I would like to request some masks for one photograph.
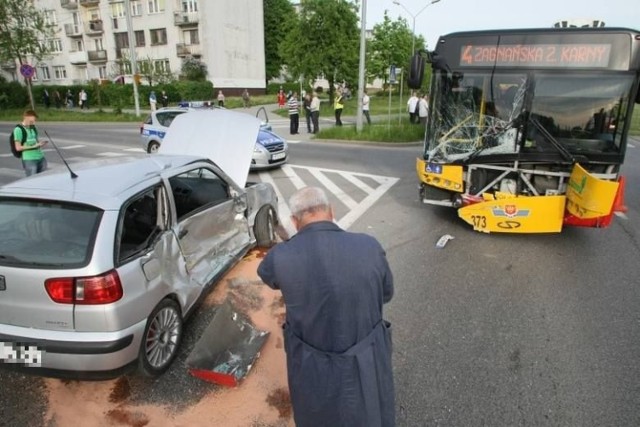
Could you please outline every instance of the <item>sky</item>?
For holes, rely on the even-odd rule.
[[[431,0],[398,0],[404,7],[394,4],[392,0],[367,0],[367,18],[366,27],[370,29],[377,23],[382,22],[386,8],[391,20],[395,20],[400,16],[406,19],[411,30],[413,23],[412,15],[418,14],[415,18],[416,34],[425,37],[429,49],[433,49],[439,36],[459,31],[519,28],[537,28],[552,27],[555,22],[568,19],[598,19],[605,22],[606,27],[624,27],[640,30],[640,0],[442,0],[428,6],[420,12]]]

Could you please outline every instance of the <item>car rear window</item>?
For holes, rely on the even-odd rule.
[[[39,268],[75,268],[83,266],[89,262],[99,222],[102,216],[102,211],[94,207],[83,205],[37,200],[4,199],[0,200],[0,265],[9,266]]]

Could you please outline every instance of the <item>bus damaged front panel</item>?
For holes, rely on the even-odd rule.
[[[467,72],[446,72],[435,70],[432,88],[431,116],[426,134],[424,156],[415,162],[419,179],[421,200],[425,203],[459,208],[458,215],[477,231],[509,233],[557,233],[565,225],[595,227],[604,227],[610,224],[616,195],[622,192],[617,182],[626,140],[622,125],[630,114],[628,92],[633,80],[631,76],[595,76],[525,73]]]

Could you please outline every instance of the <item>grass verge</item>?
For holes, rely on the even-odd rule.
[[[37,110],[38,117],[38,121],[47,122],[61,121],[76,122],[141,122],[147,114],[140,115],[142,117],[136,117],[135,114],[125,113],[117,114],[112,112],[89,110],[77,110],[57,109],[53,108],[47,109],[42,108]],[[17,123],[22,120],[24,109],[9,109],[7,110],[0,110],[0,121],[14,121]]]
[[[390,143],[398,143],[421,142],[424,137],[424,127],[420,125],[410,124],[408,121],[398,124],[395,119],[390,125],[387,123],[375,123],[371,125],[364,125],[361,133],[357,133],[355,125],[348,125],[340,127],[333,127],[322,130],[316,135],[320,139],[333,139],[357,141],[383,142]]]

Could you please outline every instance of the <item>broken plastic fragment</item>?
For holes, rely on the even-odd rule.
[[[444,248],[448,241],[454,239],[454,237],[448,234],[441,236],[437,242],[436,245],[437,248]]]

